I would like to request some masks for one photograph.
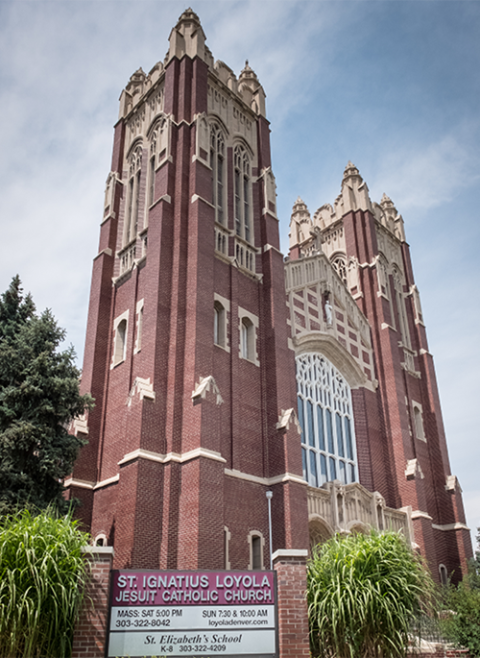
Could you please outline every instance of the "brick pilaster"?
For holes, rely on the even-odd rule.
[[[279,654],[281,658],[310,658],[309,635],[306,596],[306,561],[308,554],[307,550],[287,550],[277,550],[273,555],[274,568],[277,573],[278,599],[279,647]]]
[[[75,629],[72,654],[72,658],[105,658],[105,646],[107,635],[109,587],[113,556],[113,547],[89,547],[92,565],[91,570],[91,578],[86,590],[84,602]]]

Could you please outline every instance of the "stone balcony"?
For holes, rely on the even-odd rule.
[[[383,530],[402,531],[409,545],[413,543],[413,535],[409,508],[399,509],[393,509],[386,506],[384,498],[377,492],[371,493],[359,483],[344,485],[337,481],[324,484],[321,488],[308,487],[308,508],[311,546],[321,543],[336,533],[367,532],[372,528]]]

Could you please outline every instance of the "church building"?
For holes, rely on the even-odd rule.
[[[280,252],[279,225],[263,87],[248,63],[238,76],[224,63],[213,58],[197,15],[190,9],[184,12],[170,34],[168,53],[148,74],[136,70],[121,95],[119,117],[115,127],[111,170],[108,174],[98,254],[94,259],[81,390],[95,397],[95,409],[74,422],[74,431],[88,440],[66,485],[69,497],[80,499],[79,514],[96,544],[114,546],[116,568],[183,569],[269,569],[271,552],[298,555],[337,532],[364,532],[372,528],[401,530],[412,547],[420,549],[438,581],[460,577],[472,552],[458,480],[451,474],[434,368],[401,215],[387,196],[374,203],[357,168],[348,162],[337,199],[311,214],[300,197],[293,206],[288,258]]]

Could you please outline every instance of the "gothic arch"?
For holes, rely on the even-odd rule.
[[[240,146],[245,149],[251,161],[254,157],[254,153],[252,148],[242,135],[236,134],[233,137],[232,146],[234,150],[236,146]]]
[[[336,534],[330,524],[324,519],[318,515],[312,514],[309,518],[309,539],[310,553],[317,546],[324,543]]]
[[[351,354],[333,337],[324,333],[311,331],[307,334],[301,335],[294,339],[296,357],[305,353],[316,352],[326,357],[337,369],[344,376],[351,389],[366,385],[367,379],[360,367]]]
[[[208,123],[210,128],[213,124],[217,124],[217,127],[221,130],[226,141],[230,133],[227,126],[223,120],[218,114],[211,112],[208,116]]]
[[[140,145],[143,150],[144,144],[144,140],[143,136],[139,136],[134,139],[134,140],[129,148],[125,158],[128,162],[129,159]]]
[[[337,274],[346,285],[347,281],[347,257],[345,252],[337,250],[332,255],[330,258],[330,263],[332,267]]]
[[[148,140],[150,140],[155,129],[156,129],[157,125],[163,122],[166,122],[168,118],[166,114],[163,112],[158,112],[152,120],[146,132],[147,141]]]

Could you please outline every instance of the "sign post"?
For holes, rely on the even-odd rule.
[[[216,656],[243,658],[278,658],[276,574],[271,571],[226,572],[154,571],[117,570],[112,572],[109,631],[106,658],[140,658],[172,656],[190,656],[194,658],[212,658]]]

